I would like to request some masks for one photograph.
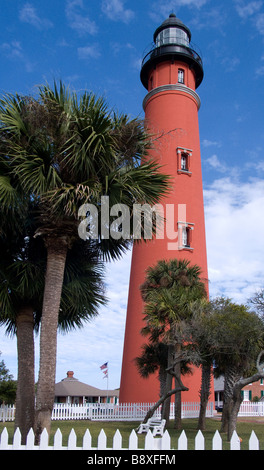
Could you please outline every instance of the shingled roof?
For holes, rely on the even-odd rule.
[[[63,379],[59,382],[55,384],[55,396],[61,397],[68,396],[90,396],[94,397],[101,396],[106,396],[107,394],[113,396],[119,396],[119,390],[103,390],[97,388],[84,383],[73,377],[73,371],[67,371],[67,377]]]

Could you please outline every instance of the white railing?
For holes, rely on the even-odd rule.
[[[80,405],[60,404],[54,404],[51,420],[79,420],[86,419],[100,421],[106,420],[119,421],[121,420],[134,421],[142,420],[148,411],[153,405],[153,403],[145,403],[139,404],[135,403],[121,404],[109,404],[98,403],[93,404]],[[182,403],[182,418],[195,418],[199,416],[200,403]],[[0,409],[0,421],[14,421],[15,415],[15,406],[2,406]],[[212,417],[214,412],[214,407],[213,403],[209,403],[207,409],[206,417]],[[173,419],[174,415],[174,403],[171,403],[170,410],[170,418]],[[161,406],[154,413],[154,417],[161,417]]]
[[[8,431],[5,427],[0,436],[0,450],[96,450],[157,450],[188,450],[188,438],[183,430],[177,442],[172,442],[168,431],[165,431],[164,435],[160,438],[153,437],[153,434],[149,430],[145,438],[143,446],[139,447],[137,434],[134,430],[130,433],[128,447],[122,447],[122,434],[117,429],[111,443],[107,441],[107,436],[102,428],[97,440],[97,446],[92,447],[92,438],[88,428],[83,437],[81,446],[77,447],[77,437],[73,428],[68,437],[68,441],[67,445],[62,445],[62,434],[59,429],[55,432],[53,443],[49,443],[49,437],[46,429],[41,433],[39,446],[34,444],[35,435],[32,429],[29,431],[25,445],[21,445],[21,435],[19,429],[16,430],[13,437],[13,443],[9,443]],[[222,450],[222,439],[218,431],[216,431],[211,443],[211,450]],[[195,440],[195,450],[205,450],[205,439],[201,431],[198,431]],[[248,444],[248,450],[259,450],[259,441],[254,431],[252,431]],[[234,432],[230,444],[230,450],[240,450],[241,442],[236,432]],[[169,464],[176,463],[176,455],[162,454],[166,461],[155,461],[149,460],[148,463],[165,463]],[[159,459],[159,454],[154,454],[151,458]],[[85,453],[86,464],[89,456]],[[135,461],[129,463],[142,463],[142,461]],[[135,459],[137,459],[137,454],[132,454]],[[88,463],[96,463],[92,461]]]
[[[117,421],[121,420],[134,421],[142,420],[153,404],[149,403],[135,404],[136,403],[122,404],[102,404],[71,405],[65,404],[55,404],[52,413],[52,420],[82,420],[86,419],[100,421],[108,420]],[[264,416],[264,402],[258,402],[254,403],[245,401],[240,406],[239,416]],[[191,403],[182,403],[182,418],[196,418],[199,416],[200,404],[195,402]],[[14,421],[15,417],[15,405],[10,406],[0,406],[0,422]],[[207,407],[206,417],[210,417],[214,416],[214,405],[211,401]],[[173,419],[174,415],[174,404],[172,401],[170,408],[170,418]],[[161,417],[161,406],[155,411],[154,416]]]
[[[13,405],[1,405],[0,408],[0,422],[13,421],[14,421],[15,417],[15,406]]]
[[[255,402],[243,401],[240,407],[238,416],[264,416],[264,402]]]
[[[54,405],[52,416],[52,420],[77,419],[106,420],[116,421],[121,420],[135,421],[143,419],[148,411],[153,405],[153,403],[144,403],[140,404],[136,403],[120,404],[115,405],[113,404],[101,404],[88,404],[84,406],[80,405],[72,405],[58,404]],[[199,416],[200,404],[198,403],[182,403],[182,418],[194,418]],[[206,417],[212,417],[214,413],[214,407],[213,403],[209,403],[207,409]],[[170,418],[174,418],[174,403],[171,403],[170,412]],[[154,413],[154,417],[161,417],[161,406]]]

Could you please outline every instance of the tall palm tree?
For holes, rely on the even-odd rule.
[[[186,341],[191,343],[195,353],[195,358],[197,365],[200,365],[202,369],[202,373],[200,393],[200,408],[197,428],[203,431],[205,430],[206,422],[206,412],[208,401],[210,396],[213,365],[213,360],[214,358],[212,350],[208,343],[208,333],[207,322],[210,321],[211,309],[211,305],[208,299],[205,298],[194,301],[191,306],[192,313],[192,317],[191,321],[188,325],[186,333]]]
[[[35,412],[35,381],[34,358],[34,330],[38,332],[41,321],[42,303],[45,279],[46,257],[46,252],[42,238],[34,238],[34,231],[33,218],[29,217],[24,225],[24,233],[20,238],[20,243],[13,244],[12,234],[8,234],[5,227],[5,235],[0,235],[0,250],[3,255],[0,262],[0,324],[5,325],[7,334],[16,335],[17,341],[18,372],[17,383],[15,424],[20,430],[23,444],[30,428],[34,428]],[[100,306],[105,303],[103,280],[103,266],[95,249],[91,250],[81,239],[67,255],[58,322],[59,330],[68,331],[73,328],[80,327],[96,315]]]
[[[43,241],[32,238],[33,243],[29,243],[29,237],[31,229],[28,219],[26,226],[20,211],[11,210],[11,205],[6,213],[2,204],[1,209],[0,244],[1,259],[0,264],[0,324],[5,324],[7,333],[12,335],[15,331],[17,338],[18,368],[15,425],[20,427],[24,443],[24,436],[34,424],[35,381],[34,368],[34,318],[36,308],[41,306],[44,285],[44,281],[45,251],[42,247]],[[3,172],[0,178],[3,181]],[[5,197],[5,202],[9,198]],[[17,228],[13,227],[17,223]]]
[[[183,362],[182,357],[183,337],[181,329],[184,329],[184,324],[192,316],[191,306],[192,302],[206,296],[205,286],[201,276],[201,270],[197,265],[191,266],[189,261],[173,259],[168,261],[162,260],[157,263],[156,266],[148,268],[145,281],[141,287],[141,291],[142,297],[145,303],[144,311],[147,331],[156,331],[161,339],[168,345],[168,358],[167,362],[170,373],[167,378],[167,390],[172,387],[172,374],[177,384],[181,375],[181,371]],[[175,393],[175,427],[179,428],[181,424],[181,391]]]
[[[146,159],[146,154],[149,147],[149,139],[141,123],[136,120],[129,120],[127,116],[113,114],[108,110],[104,100],[96,98],[93,94],[85,93],[79,97],[61,85],[52,89],[46,85],[40,88],[38,98],[11,96],[7,96],[2,99],[0,105],[1,138],[5,144],[5,151],[3,157],[7,161],[12,175],[16,180],[17,185],[38,204],[39,225],[35,235],[43,238],[47,252],[46,274],[43,300],[40,343],[40,361],[37,400],[36,435],[45,427],[50,430],[50,420],[53,403],[55,378],[57,326],[67,253],[78,238],[78,208],[85,203],[92,203],[100,209],[100,198],[104,195],[109,196],[110,205],[117,203],[126,204],[132,212],[134,203],[144,203],[155,204],[168,191],[169,178],[161,173],[160,168],[157,164]],[[100,242],[103,254],[111,258],[120,256],[127,245],[127,240],[105,241],[102,236]]]

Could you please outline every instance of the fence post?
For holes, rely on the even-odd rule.
[[[199,430],[195,438],[195,450],[204,450],[205,448],[205,440],[203,435],[201,431],[202,430]]]
[[[218,430],[217,430],[214,435],[212,443],[212,450],[222,450],[222,439],[220,435]]]
[[[99,434],[98,439],[98,450],[105,450],[107,445],[107,440],[106,435],[103,429],[102,429]]]
[[[164,434],[161,439],[161,443],[160,450],[170,450],[171,448],[171,439],[169,434],[167,430],[166,430]]]
[[[20,448],[21,444],[21,433],[19,429],[20,428],[16,428],[13,439],[13,450],[18,450]]]
[[[70,450],[76,450],[77,441],[77,437],[75,432],[74,429],[71,429],[68,440],[68,445],[67,449]]]
[[[129,450],[137,450],[138,448],[138,437],[134,429],[133,429],[129,437]]]
[[[2,432],[1,434],[0,445],[0,449],[3,450],[8,449],[8,432],[6,427],[5,427]]]
[[[87,429],[83,437],[83,450],[91,449],[92,445],[92,439],[89,429]]]
[[[49,436],[46,428],[44,428],[40,436],[40,439],[39,450],[46,450],[48,448],[48,444]]]
[[[122,437],[120,431],[117,429],[114,436],[113,441],[113,448],[114,450],[118,450],[122,449]]]
[[[183,430],[178,440],[178,450],[187,450],[188,447],[187,442],[187,437],[184,430]]]
[[[28,433],[27,435],[26,442],[26,450],[33,450],[34,448],[34,443],[35,437],[33,429],[31,428]]]
[[[153,450],[154,448],[154,438],[152,433],[149,429],[148,431],[145,438],[145,450]]]
[[[240,450],[240,440],[238,435],[236,431],[234,431],[232,437],[231,436],[230,446],[230,450]]]
[[[54,444],[53,449],[56,450],[61,450],[62,448],[62,434],[59,428],[58,428],[55,433],[54,438]]]
[[[254,431],[252,431],[249,441],[249,450],[259,450],[259,441]]]

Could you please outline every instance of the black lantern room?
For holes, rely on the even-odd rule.
[[[179,60],[186,63],[194,70],[196,79],[196,89],[201,83],[204,75],[202,61],[201,57],[198,54],[190,45],[191,37],[191,31],[178,19],[174,13],[171,13],[168,19],[163,22],[156,30],[153,37],[154,41],[154,46],[148,54],[143,58],[140,77],[145,88],[148,88],[148,78],[149,72],[158,62],[171,60],[169,61]]]

